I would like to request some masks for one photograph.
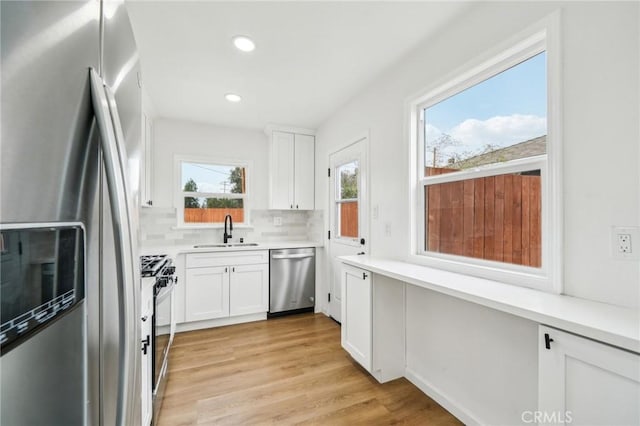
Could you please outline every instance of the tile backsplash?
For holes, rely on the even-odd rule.
[[[252,210],[250,218],[251,227],[247,228],[236,227],[233,231],[233,241],[238,241],[241,237],[246,242],[308,241],[321,241],[324,227],[322,211],[257,210]],[[176,208],[161,208],[153,207],[141,209],[140,226],[141,243],[142,247],[165,245],[185,245],[215,243],[221,243],[223,239],[223,229],[218,228],[210,229],[204,228],[196,229],[176,228],[177,222]],[[281,217],[282,225],[274,225],[275,217]]]

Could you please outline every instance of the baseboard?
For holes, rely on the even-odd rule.
[[[260,313],[256,314],[252,314],[237,316],[216,319],[183,323],[176,324],[176,333],[196,330],[230,325],[243,323],[264,320],[268,319],[266,313]]]
[[[442,392],[436,387],[410,368],[408,366],[405,371],[405,377],[424,393],[435,401],[466,425],[480,425],[485,424],[471,414],[466,410],[462,406],[449,396]]]

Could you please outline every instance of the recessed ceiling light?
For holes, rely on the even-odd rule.
[[[233,40],[234,45],[240,50],[246,52],[250,52],[254,50],[255,48],[255,44],[252,39],[246,36],[239,35],[234,37]]]
[[[227,93],[226,95],[225,93],[225,98],[227,101],[236,103],[241,101],[243,99],[239,95],[231,93]]]

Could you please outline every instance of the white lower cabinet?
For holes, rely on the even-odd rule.
[[[343,268],[342,315],[341,339],[343,348],[360,364],[368,371],[372,371],[372,285],[371,274],[366,271],[350,267]]]
[[[186,270],[186,296],[185,300],[186,308],[186,321],[195,321],[219,318],[229,316],[229,267],[214,267],[190,268]]]
[[[148,288],[143,288],[141,295],[142,302],[141,307],[141,348],[142,352],[141,357],[141,417],[143,426],[150,426],[152,419],[152,355],[153,348],[151,342],[153,330],[152,327],[153,305],[153,286],[148,286]]]
[[[239,315],[250,314],[268,311],[269,287],[269,264],[259,264],[256,265],[231,266],[229,305],[229,315]]]
[[[559,330],[541,325],[539,329],[539,403],[538,412],[531,413],[531,423],[560,425],[564,424],[579,425],[640,425],[640,354],[630,352]]]
[[[404,283],[379,275],[374,276],[371,272],[348,265],[342,265],[342,312],[341,345],[351,356],[380,382],[383,383],[403,376],[405,363],[404,345],[405,341],[404,316]]]
[[[268,312],[269,276],[268,251],[247,252],[225,252],[189,254],[186,259],[185,294],[185,322],[209,320],[249,314]],[[264,263],[249,264],[256,261]],[[218,266],[225,262],[224,266]]]

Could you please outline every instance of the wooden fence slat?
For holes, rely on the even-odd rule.
[[[513,175],[508,174],[504,176],[504,218],[503,216],[504,223],[503,246],[503,262],[512,263],[513,255],[513,179]]]
[[[444,184],[440,185],[440,243],[439,252],[453,254],[455,253],[453,245],[454,236],[453,209],[452,186],[449,182]]]
[[[441,189],[440,185],[432,185],[434,186],[425,187],[425,196],[427,196],[427,211],[425,215],[427,222],[426,227],[427,225],[428,251],[440,252],[440,243],[441,211],[440,207]]]
[[[494,231],[494,255],[495,253],[494,259],[498,261],[504,261],[504,209],[505,201],[504,186],[505,184],[504,175],[495,176],[495,206],[494,223],[495,227]]]
[[[517,264],[522,264],[522,176],[518,175],[512,175],[513,183],[512,192],[513,196],[512,215],[512,263]]]
[[[474,202],[473,235],[473,252],[472,256],[475,258],[484,258],[484,238],[485,232],[484,227],[485,223],[484,214],[486,208],[485,205],[485,198],[484,196],[486,180],[484,177],[479,179],[475,179],[474,194]]]
[[[484,204],[484,220],[485,224],[484,229],[484,258],[490,260],[496,260],[495,249],[495,205],[496,201],[495,188],[495,177],[485,177],[484,195],[485,199]]]
[[[531,180],[539,178],[535,176],[522,176],[522,233],[521,237],[522,241],[522,264],[526,266],[531,266],[530,255],[530,225],[531,227],[530,218],[530,202]]]
[[[531,262],[531,266],[538,267],[542,267],[541,256],[541,183],[539,178],[531,182],[530,203],[531,208],[530,211],[531,218],[530,235],[530,241],[531,251],[530,256]]]
[[[452,226],[453,232],[452,236],[453,254],[462,255],[464,250],[464,241],[463,237],[464,225],[464,206],[463,202],[464,198],[464,181],[459,181],[450,183],[451,187],[452,213],[451,211],[452,219]]]
[[[462,182],[463,190],[463,197],[462,201],[463,207],[463,225],[462,234],[463,250],[462,254],[469,257],[473,257],[474,247],[474,196],[475,192],[474,188],[475,184],[475,179],[470,179]]]

